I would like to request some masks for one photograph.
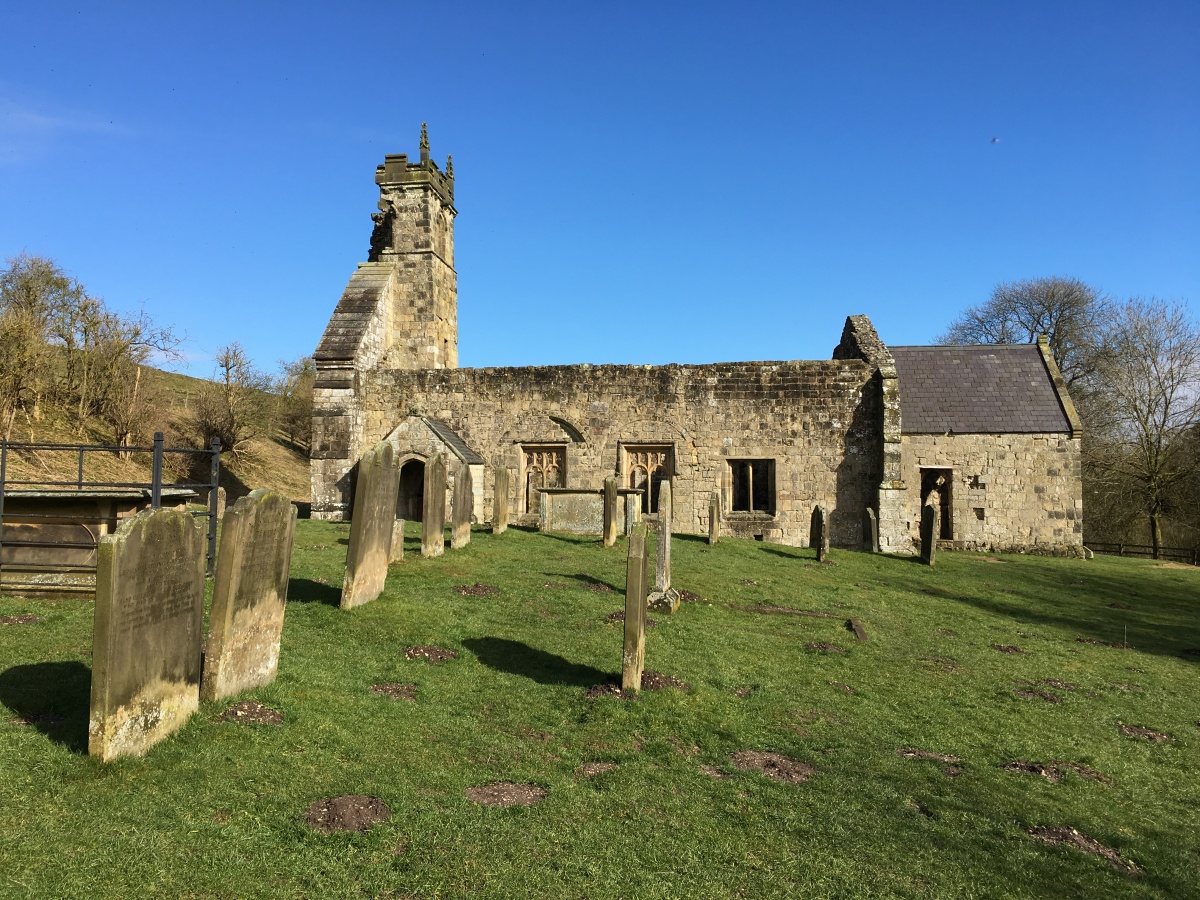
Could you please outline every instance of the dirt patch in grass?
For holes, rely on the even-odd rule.
[[[262,724],[275,726],[282,725],[282,715],[277,711],[267,707],[257,701],[245,700],[233,705],[224,711],[220,718],[225,721],[232,721],[241,724]]]
[[[1062,702],[1061,698],[1051,692],[1031,690],[1016,690],[1012,693],[1017,697],[1024,700],[1030,700],[1039,699],[1049,703],[1056,704]]]
[[[617,764],[610,762],[600,762],[599,761],[582,763],[578,769],[579,774],[584,777],[590,779],[613,770],[617,768]]]
[[[788,757],[778,753],[761,751],[745,750],[731,754],[731,761],[738,770],[757,772],[777,781],[788,783],[804,783],[816,770],[811,764]]]
[[[955,637],[959,634],[954,630],[946,628],[940,628],[936,630],[939,634],[947,636]]]
[[[623,691],[618,684],[611,682],[595,685],[587,689],[585,693],[585,698],[591,700],[605,698],[611,698],[621,700],[633,700],[637,699],[637,694],[632,691]]]
[[[337,797],[318,800],[309,806],[306,815],[306,823],[315,830],[326,834],[345,831],[358,832],[365,831],[372,825],[390,818],[391,810],[381,799],[365,795],[342,795]]]
[[[759,583],[755,580],[751,579],[742,579],[737,583],[744,585],[756,585]]]
[[[428,645],[406,646],[404,653],[406,658],[410,660],[423,659],[432,664],[436,664],[446,661],[456,659],[459,655],[456,651],[446,648]]]
[[[1038,826],[1027,830],[1029,834],[1039,840],[1054,846],[1064,847],[1103,857],[1117,870],[1126,874],[1137,874],[1142,871],[1136,864],[1122,858],[1119,852],[1080,832],[1073,828],[1065,826]]]
[[[1103,641],[1099,640],[1081,637],[1077,637],[1075,642],[1095,646],[1100,646],[1121,649],[1126,649],[1131,646],[1120,642]]]
[[[515,806],[532,806],[543,800],[548,794],[547,790],[537,785],[520,783],[499,782],[470,788],[466,792],[467,797],[474,802],[486,806],[510,807]]]
[[[1002,563],[1006,561],[997,557],[991,556],[985,556],[982,558],[984,562],[993,563]]]
[[[1155,743],[1169,742],[1173,739],[1168,735],[1146,727],[1129,725],[1118,722],[1117,727],[1122,734],[1128,737],[1140,739],[1145,739]]]
[[[1028,653],[1021,648],[1014,645],[992,644],[991,648],[999,652],[1013,654],[1026,654]]]
[[[1085,778],[1101,783],[1106,784],[1110,782],[1109,778],[1096,770],[1081,764],[1057,761],[1046,764],[1042,764],[1024,760],[1017,760],[1001,766],[1002,770],[1012,772],[1037,775],[1045,778],[1052,783],[1058,783],[1067,772],[1071,772]]]
[[[416,697],[417,685],[410,683],[378,683],[372,685],[371,690],[373,694],[384,696],[395,699],[401,699],[409,701],[415,701]]]
[[[1058,690],[1071,691],[1077,690],[1077,684],[1054,679],[1043,679],[1036,682],[1036,684],[1050,687]]]
[[[680,589],[678,591],[681,602],[687,603],[704,602],[704,599],[695,593],[685,589]]]
[[[962,761],[961,758],[955,756],[917,748],[900,748],[895,752],[900,756],[911,759],[931,760],[946,763],[958,763]]]
[[[730,604],[731,608],[746,612],[751,612],[763,614],[786,615],[820,618],[836,618],[834,614],[822,611],[805,610],[784,606],[769,604],[743,605],[736,604]]]
[[[733,776],[726,773],[714,766],[708,765],[700,765],[699,770],[704,773],[717,780],[727,780]]]
[[[757,689],[753,686],[749,685],[745,685],[734,689],[732,692],[735,696],[741,699],[745,699]]]
[[[463,596],[481,598],[499,594],[499,589],[493,586],[480,583],[478,582],[472,585],[460,585],[453,587],[454,591]]]
[[[934,663],[942,668],[946,671],[955,671],[958,667],[958,663],[956,659],[950,657],[937,655],[925,655],[920,657],[921,660]]]
[[[848,685],[836,680],[830,680],[826,683],[850,694],[856,694],[855,689]]]
[[[541,586],[545,588],[560,589],[558,590],[565,589],[569,586],[564,583],[551,581],[546,582]]]
[[[23,615],[7,616],[0,616],[0,624],[7,625],[12,625],[33,624],[45,621],[43,616],[28,614]]]
[[[612,593],[613,589],[606,584],[595,581],[588,581],[583,585],[588,589],[600,593]]]
[[[691,691],[691,685],[685,682],[668,675],[649,670],[643,670],[641,689],[648,691],[656,691],[668,688],[674,688],[685,691]]]
[[[812,652],[829,652],[843,654],[847,652],[845,649],[835,644],[823,642],[807,642],[805,646],[806,650]]]
[[[624,622],[625,618],[625,614],[622,610],[608,614],[605,618],[605,623],[614,624],[620,622]],[[645,618],[645,628],[651,628],[656,627],[657,621],[650,618]]]

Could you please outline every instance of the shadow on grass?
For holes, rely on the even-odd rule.
[[[548,577],[558,577],[571,579],[583,584],[606,588],[610,591],[624,594],[624,585],[619,587],[613,584],[583,573],[572,574],[559,572],[545,572],[544,575]]]
[[[602,671],[591,666],[576,664],[560,656],[537,649],[518,641],[491,637],[465,639],[462,644],[476,656],[482,664],[495,670],[526,677],[541,684],[579,686],[589,687],[612,679],[612,673]]]
[[[287,602],[292,603],[323,603],[334,606],[339,606],[341,598],[341,585],[325,584],[308,579],[300,578],[290,578],[288,585]]]
[[[815,551],[807,548],[785,548],[781,546],[775,546],[765,545],[759,548],[761,551],[786,558],[795,560],[816,558]]]
[[[91,669],[77,660],[19,665],[0,672],[0,701],[31,726],[54,742],[64,746],[73,752],[83,754],[87,752],[87,735],[90,701]]]

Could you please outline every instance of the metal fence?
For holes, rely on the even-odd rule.
[[[208,456],[208,481],[174,481],[166,485],[168,493],[182,500],[200,490],[207,490],[206,509],[191,511],[194,516],[208,518],[206,568],[209,577],[213,574],[216,556],[217,510],[221,440],[213,438],[209,448],[165,447],[163,433],[154,434],[153,446],[84,445],[57,443],[23,443],[0,441],[0,578],[3,574],[6,547],[10,549],[9,556],[43,549],[42,557],[53,557],[55,547],[85,552],[97,546],[98,534],[89,541],[56,541],[39,538],[36,527],[24,529],[25,534],[5,536],[5,504],[7,498],[11,505],[23,500],[19,518],[24,525],[83,522],[83,516],[45,506],[47,511],[37,512],[37,505],[94,497],[100,499],[117,497],[128,498],[137,506],[149,501],[150,508],[157,509],[162,506],[164,458],[173,454],[184,457]],[[100,454],[126,456],[139,453],[151,454],[152,473],[150,482],[99,481],[88,478],[85,464],[88,457]],[[76,478],[70,479],[9,478],[10,461],[15,454],[29,459],[48,452],[75,454]],[[23,583],[9,580],[4,586],[36,588],[40,582]],[[58,563],[61,569],[80,570],[78,562]],[[183,469],[190,477],[198,467],[188,464]],[[52,561],[45,564],[48,569],[54,569],[56,564]],[[10,521],[10,532],[19,531]],[[17,519],[18,515],[11,512],[10,519]]]
[[[1109,555],[1150,558],[1154,558],[1154,551],[1152,545],[1088,542],[1084,545],[1093,552]],[[1183,562],[1193,565],[1200,565],[1200,548],[1168,547],[1160,546],[1158,558],[1163,560]]]

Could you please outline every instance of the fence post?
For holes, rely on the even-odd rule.
[[[219,460],[221,448],[221,442],[219,437],[213,437],[210,446],[211,459],[210,464],[210,488],[208,496],[209,518],[208,528],[207,569],[207,575],[212,578],[215,570],[217,527],[217,512],[219,481]]]
[[[162,432],[155,432],[153,440],[153,451],[151,497],[151,509],[159,509],[161,505],[162,467],[164,437]]]
[[[0,575],[2,575],[3,557],[4,504],[6,484],[6,469],[8,442],[0,438]],[[2,577],[0,577],[0,582],[2,582]]]
[[[84,447],[81,445],[78,452],[78,461],[77,484],[78,489],[82,491],[83,483],[84,455]]]

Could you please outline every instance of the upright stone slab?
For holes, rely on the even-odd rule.
[[[603,543],[606,547],[615,545],[617,536],[618,514],[618,485],[616,476],[605,477],[603,488]]]
[[[826,512],[822,506],[818,505],[814,508],[810,522],[810,546],[816,549],[817,561],[823,561],[828,553],[829,549],[829,539],[828,518]]]
[[[341,609],[353,608],[376,599],[383,590],[391,554],[399,473],[394,461],[392,444],[381,442],[360,459],[355,486],[350,536],[340,604]]]
[[[198,706],[201,674],[201,636],[204,592],[206,537],[204,528],[187,510],[144,510],[98,541],[88,753],[105,761],[127,755],[139,755],[183,726]]]
[[[709,508],[709,529],[708,544],[711,546],[717,544],[720,536],[721,506],[720,495],[719,491],[715,490],[710,493]]]
[[[507,530],[509,518],[509,469],[505,466],[497,466],[494,470],[494,485],[492,527],[493,534],[501,534]]]
[[[937,505],[925,505],[922,509],[920,530],[921,544],[921,557],[923,562],[930,566],[934,566],[937,540],[940,533],[940,511]]]
[[[876,553],[880,552],[879,531],[877,518],[874,508],[866,507],[863,516],[863,549],[868,552]]]
[[[647,527],[645,523],[639,523],[630,535],[627,563],[627,570],[622,668],[622,689],[640,692],[644,662],[647,575]]]
[[[261,488],[237,500],[223,518],[200,697],[208,702],[273,682],[276,677],[297,511],[287,496]]]
[[[405,520],[400,518],[395,518],[392,524],[392,535],[388,558],[389,564],[392,563],[403,561],[404,557],[404,538]]]
[[[655,590],[659,592],[665,592],[670,588],[671,582],[672,499],[670,481],[663,480],[659,489],[657,542],[656,549],[656,567]]]
[[[471,521],[474,501],[473,482],[469,467],[463,464],[456,475],[452,491],[452,502],[451,506],[452,516],[451,549],[459,549],[469,544],[471,537]]]
[[[444,550],[445,501],[447,475],[444,459],[439,455],[435,455],[425,466],[422,515],[422,557],[434,557],[442,555]]]
[[[634,528],[641,519],[641,498],[639,494],[635,493],[630,493],[625,495],[624,500],[624,534],[631,535]]]

